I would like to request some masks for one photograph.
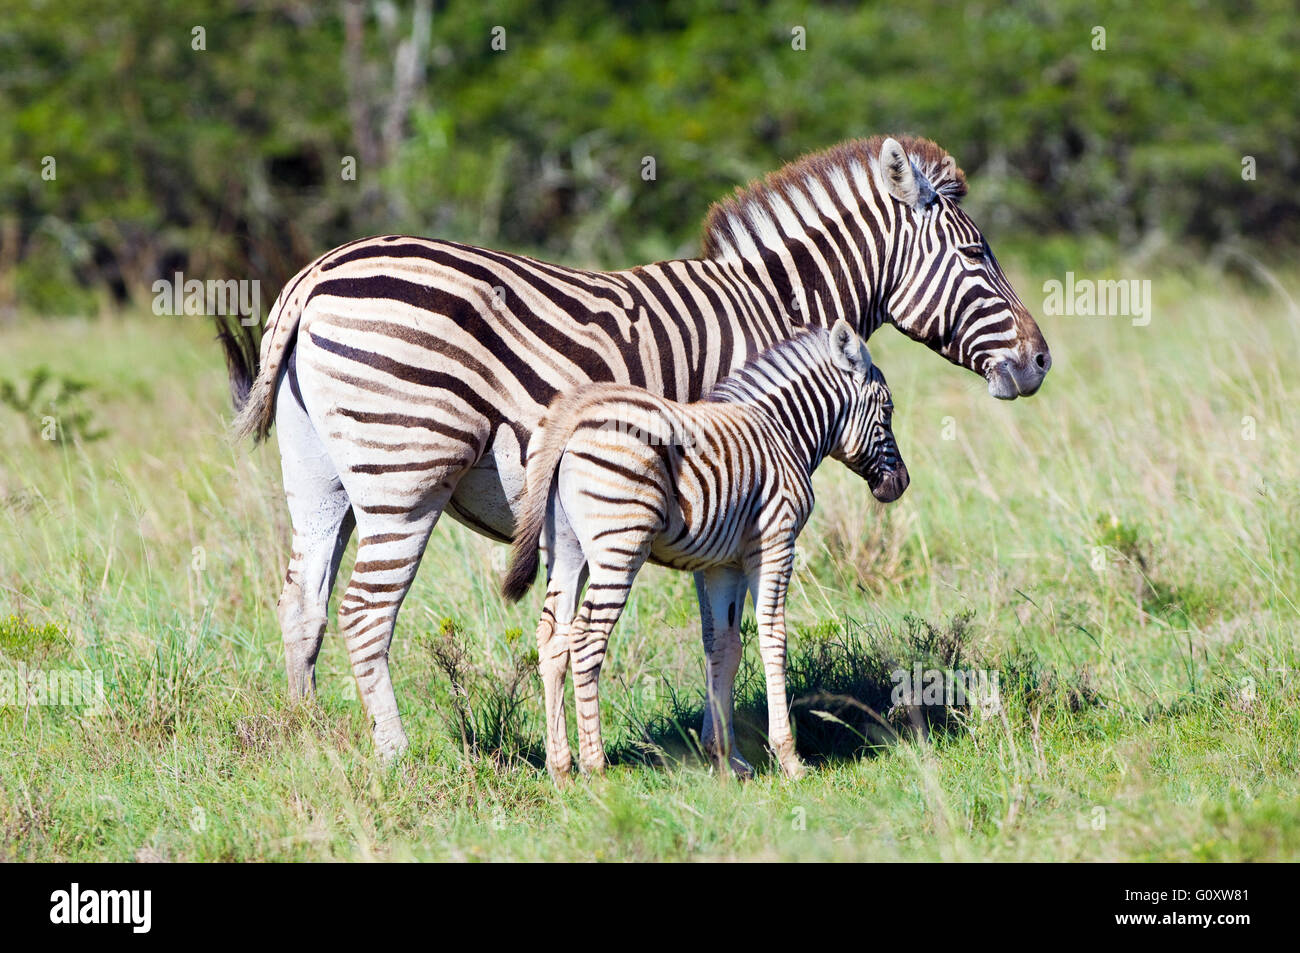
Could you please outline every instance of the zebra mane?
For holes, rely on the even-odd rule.
[[[768,392],[773,379],[793,379],[781,358],[789,357],[795,366],[811,366],[823,357],[829,360],[830,331],[823,327],[816,325],[802,328],[794,335],[748,357],[745,362],[719,381],[701,400],[708,402],[729,402],[747,399]],[[765,373],[769,368],[773,368],[772,373]]]
[[[779,199],[787,215],[789,210],[784,198],[796,196],[817,209],[827,197],[834,196],[850,183],[856,183],[858,193],[871,189],[871,172],[886,136],[849,140],[823,151],[808,154],[736,190],[734,194],[715,203],[710,209],[703,226],[703,255],[707,258],[723,258],[747,243],[746,236],[776,225],[781,213],[772,200]],[[948,152],[929,139],[904,136],[897,139],[913,163],[929,181],[936,191],[958,203],[967,193],[965,175]]]

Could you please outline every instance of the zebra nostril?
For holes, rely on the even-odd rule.
[[[1035,362],[1039,368],[1046,369],[1046,355],[1040,351],[1035,357]]]
[[[891,502],[899,498],[906,489],[909,482],[909,476],[905,465],[900,463],[896,468],[888,472],[872,490],[874,496],[882,502]]]

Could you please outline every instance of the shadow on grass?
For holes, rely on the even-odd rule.
[[[972,647],[971,614],[965,612],[939,625],[911,616],[894,628],[883,621],[830,620],[796,634],[787,662],[787,687],[799,755],[812,764],[869,757],[886,747],[912,738],[941,736],[959,730],[977,710],[995,719],[1009,702],[1019,708],[1057,706],[1077,710],[1101,703],[1084,678],[1060,679],[1027,653],[988,661]],[[447,620],[428,646],[435,664],[450,682],[451,701],[446,728],[470,762],[488,761],[502,768],[523,762],[543,769],[545,762],[535,653],[521,655],[509,665],[491,668],[472,661],[455,624]],[[609,763],[659,768],[705,762],[699,744],[704,712],[703,692],[693,687],[685,694],[665,680],[661,701],[649,712],[629,707],[607,729]],[[766,689],[761,667],[748,652],[738,675],[736,694],[737,748],[759,771],[768,770]],[[754,642],[753,625],[747,625],[746,642]]]
[[[886,747],[918,737],[927,738],[956,731],[977,708],[994,717],[1010,695],[1041,702],[1062,688],[1058,679],[1027,655],[989,662],[971,648],[970,614],[958,614],[940,626],[910,615],[896,629],[881,621],[865,623],[849,618],[824,622],[799,634],[787,658],[787,688],[798,753],[811,765],[873,756]],[[687,702],[672,693],[668,711],[654,714],[641,725],[641,737],[611,750],[610,761],[662,765],[702,759],[698,741],[704,714],[702,697]],[[748,654],[737,677],[736,722],[737,748],[759,770],[771,769],[767,748],[767,706],[765,682],[760,665]],[[1083,685],[1075,690],[1081,705],[1097,702]]]

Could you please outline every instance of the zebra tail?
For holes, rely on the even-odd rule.
[[[537,447],[528,457],[525,474],[525,500],[514,537],[510,562],[502,587],[503,596],[510,602],[517,602],[531,587],[536,577],[539,564],[539,545],[546,521],[553,486],[560,461],[569,439],[577,425],[576,410],[583,399],[574,393],[562,398],[549,410],[539,425],[542,435]]]
[[[539,565],[539,548],[541,532],[544,524],[545,511],[543,508],[543,518],[534,524],[531,520],[522,522],[514,540],[509,567],[502,585],[502,595],[511,603],[519,601],[534,583]]]
[[[217,339],[222,346],[225,356],[232,402],[237,412],[241,411],[247,404],[250,390],[257,375],[259,356],[258,342],[253,327],[246,325],[236,317],[216,315],[214,319],[217,332]]]
[[[235,441],[251,437],[258,443],[265,439],[274,421],[274,394],[280,371],[295,341],[301,310],[289,311],[283,292],[273,306],[259,347],[253,343],[253,330],[239,322],[219,321],[218,336],[224,347],[230,376],[232,397],[236,413],[231,429]]]

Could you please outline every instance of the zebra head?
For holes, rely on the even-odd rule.
[[[847,399],[843,423],[838,443],[831,455],[867,481],[874,496],[883,503],[892,502],[900,497],[909,484],[909,474],[903,461],[891,427],[893,407],[892,398],[882,373],[874,364],[865,343],[846,320],[840,318],[831,329],[829,344],[833,363],[845,376]]]
[[[1008,281],[980,230],[958,205],[966,190],[964,176],[947,153],[927,140],[907,140],[909,150],[892,137],[881,141],[874,163],[875,182],[890,207],[884,213],[893,219],[897,259],[896,269],[884,303],[889,321],[910,337],[921,342],[953,362],[985,377],[991,396],[1008,400],[1036,393],[1052,364],[1049,349],[1036,323]]]

